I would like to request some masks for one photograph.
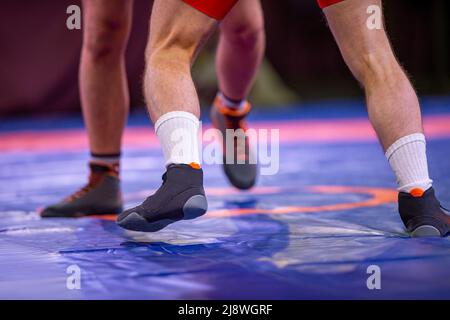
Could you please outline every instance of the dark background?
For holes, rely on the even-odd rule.
[[[66,27],[66,9],[69,5],[81,3],[75,0],[1,0],[0,5],[0,116],[73,112],[79,112],[77,73],[82,31],[69,31]],[[315,99],[360,97],[362,92],[345,65],[315,0],[263,0],[266,18],[267,40],[267,57],[252,95],[253,100],[259,105],[288,104]],[[387,29],[401,63],[408,71],[420,95],[445,95],[450,93],[450,64],[449,45],[450,25],[448,21],[450,6],[446,0],[384,0]],[[152,0],[135,0],[134,26],[127,53],[127,59],[132,106],[143,106],[141,82],[144,61],[143,52],[145,47]],[[213,62],[214,54],[214,38],[200,57],[194,71],[202,103],[209,103],[216,91]]]

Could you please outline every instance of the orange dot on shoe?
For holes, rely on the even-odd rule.
[[[197,170],[201,169],[201,166],[197,163],[193,162],[188,165],[194,169],[198,169]]]
[[[411,190],[410,193],[413,197],[422,197],[424,193],[424,190],[423,190],[419,188],[415,188]]]

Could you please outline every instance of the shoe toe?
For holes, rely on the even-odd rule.
[[[59,212],[58,207],[54,206],[50,206],[45,208],[40,212],[40,216],[43,218],[49,218],[56,217],[60,217],[61,215],[60,210]]]
[[[117,219],[117,224],[121,227],[128,230],[137,231],[143,231],[144,227],[147,223],[146,219],[139,214],[138,212],[131,210],[130,210],[121,214]]]
[[[138,214],[136,208],[132,208],[124,211],[118,215],[116,220],[118,224],[121,221],[126,219],[129,215],[134,214],[132,213]]]
[[[235,164],[233,165],[225,165],[225,172],[231,184],[235,187],[242,190],[247,190],[251,188],[256,184],[257,170],[256,166],[252,165],[245,165]]]

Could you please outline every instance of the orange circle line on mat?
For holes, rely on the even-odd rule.
[[[369,199],[356,202],[351,202],[318,206],[293,206],[279,207],[271,209],[248,208],[244,209],[230,209],[216,210],[208,212],[208,217],[223,217],[236,216],[250,214],[280,214],[303,213],[311,213],[348,210],[367,207],[373,207],[388,203],[396,202],[397,198],[397,192],[391,189],[381,188],[355,187],[337,186],[311,186],[304,189],[321,194],[349,194],[353,193],[360,194],[365,194],[371,196]]]
[[[359,208],[374,207],[384,204],[397,202],[397,191],[387,188],[356,187],[340,186],[309,186],[301,189],[320,194],[362,194],[370,196],[370,199],[354,202],[349,202],[316,206],[293,206],[279,207],[271,209],[257,208],[248,208],[242,209],[238,208],[232,209],[213,210],[208,212],[206,216],[212,218],[257,214],[282,214],[305,213],[311,213],[348,210]],[[250,194],[272,194],[282,193],[285,189],[276,187],[263,187],[261,188],[255,188]],[[223,189],[217,188],[217,192],[215,192],[216,187],[208,190],[208,194],[213,195],[223,195]],[[91,216],[94,218],[99,218],[105,220],[115,220],[116,215],[105,215],[103,216]]]

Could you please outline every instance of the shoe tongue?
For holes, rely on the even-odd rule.
[[[178,164],[171,163],[173,164],[169,164],[167,167],[167,170],[181,166]]]
[[[187,168],[199,170],[201,169],[201,165],[197,163],[193,162],[189,164],[171,164],[168,166],[167,167],[167,171],[166,173],[170,171],[168,170],[175,169],[189,169]]]
[[[94,187],[99,184],[106,175],[110,175],[119,178],[119,166],[117,165],[108,165],[96,163],[91,162],[89,165],[90,169],[89,182],[90,187]]]
[[[202,171],[200,166],[198,164],[198,167],[186,164],[170,164],[167,168],[166,172],[163,176],[163,180],[164,182],[168,180],[170,181],[174,181],[178,183],[185,183],[192,182],[190,180],[196,181],[201,178],[202,180]]]

